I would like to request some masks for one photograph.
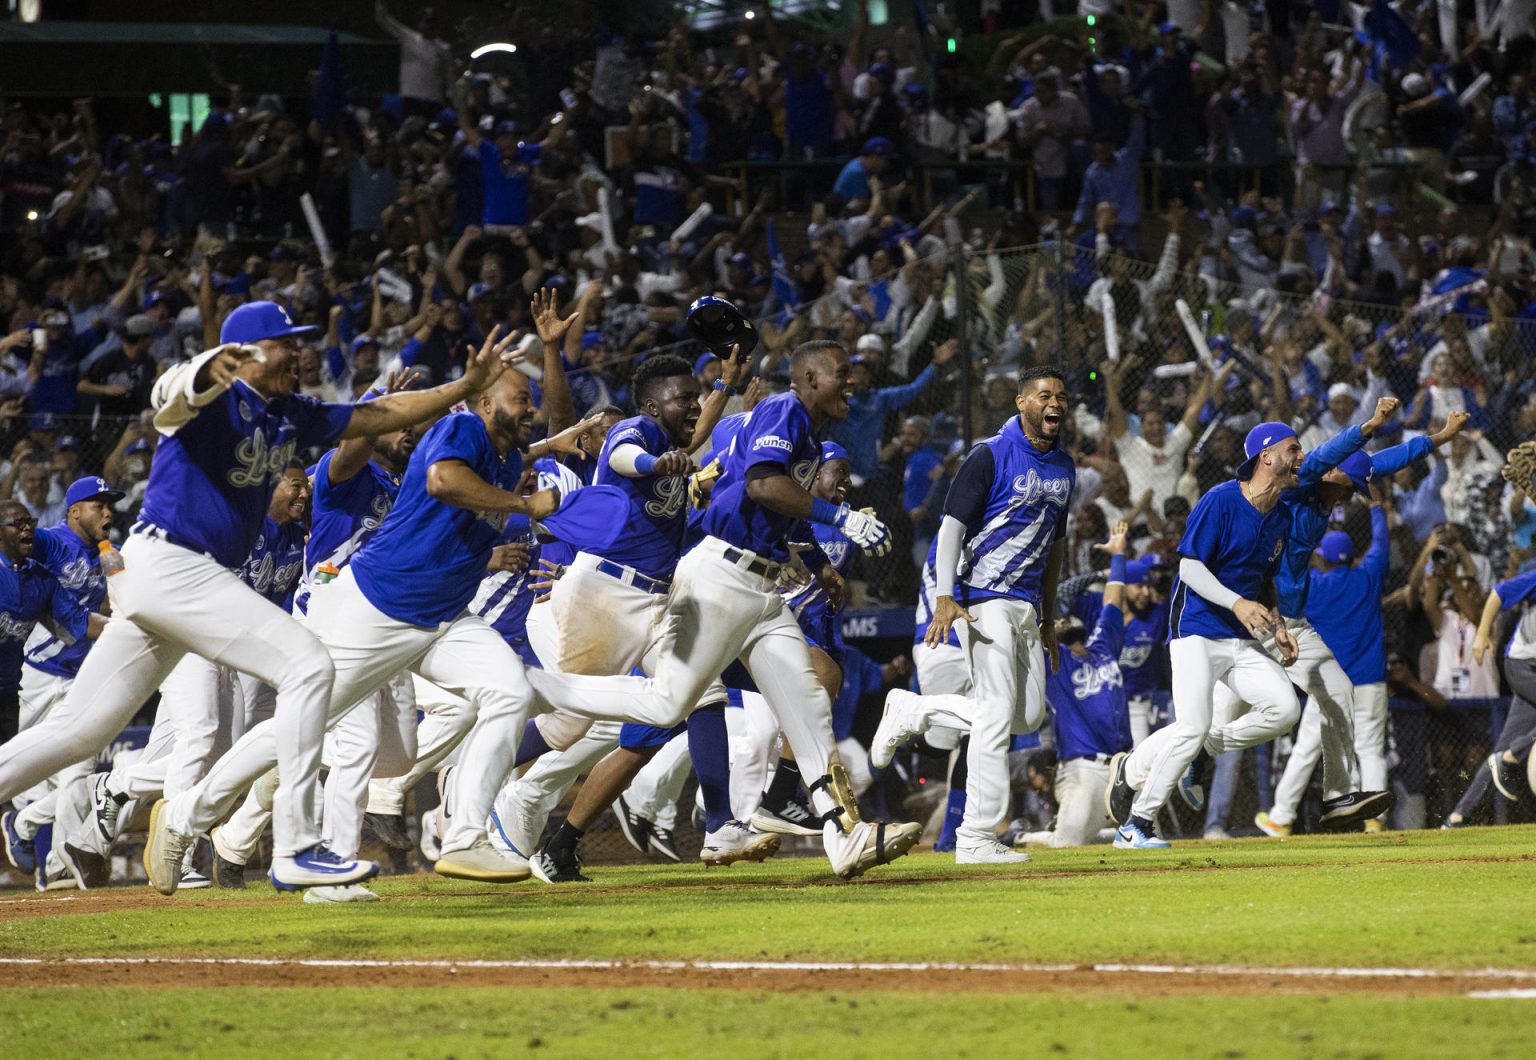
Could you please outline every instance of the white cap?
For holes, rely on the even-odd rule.
[[[1359,401],[1358,397],[1353,389],[1347,383],[1339,382],[1330,386],[1327,392],[1327,397],[1330,402],[1334,399],[1340,396],[1347,396],[1358,405]]]
[[[875,333],[865,333],[856,341],[856,352],[868,350],[883,352],[885,348],[884,338]]]
[[[1414,72],[1407,75],[1401,80],[1401,86],[1406,95],[1415,99],[1421,98],[1429,93],[1430,87],[1428,80],[1422,74]]]

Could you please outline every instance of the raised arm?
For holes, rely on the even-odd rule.
[[[571,316],[562,319],[558,313],[558,294],[552,287],[534,293],[530,308],[543,348],[543,405],[547,428],[550,434],[558,433],[575,422],[577,418],[562,355],[562,345],[583,312],[579,306]]]

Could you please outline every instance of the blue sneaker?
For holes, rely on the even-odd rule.
[[[1177,788],[1182,799],[1190,809],[1198,813],[1204,811],[1206,802],[1204,789],[1198,778],[1196,761],[1192,763],[1178,779]]]
[[[15,826],[16,811],[6,811],[0,819],[0,827],[3,827],[7,857],[12,866],[21,872],[30,874],[36,872],[37,864],[33,840],[22,838]]]
[[[1128,821],[1117,829],[1113,844],[1116,849],[1150,849],[1169,848],[1171,844],[1154,834],[1146,834],[1133,822]]]
[[[310,886],[339,886],[362,882],[378,874],[379,867],[375,862],[340,858],[323,844],[318,844],[292,857],[274,857],[269,874],[272,883],[278,890],[291,891]]]

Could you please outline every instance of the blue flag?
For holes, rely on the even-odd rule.
[[[777,240],[775,230],[771,219],[766,219],[765,224],[766,241],[771,265],[771,286],[774,298],[782,310],[792,310],[799,306],[800,300],[798,291],[794,284],[785,259]]]
[[[1384,0],[1374,0],[1371,9],[1364,17],[1364,31],[1358,38],[1371,46],[1372,56],[1368,69],[1369,77],[1380,82],[1383,70],[1405,66],[1419,56],[1419,44],[1417,36],[1410,25]]]

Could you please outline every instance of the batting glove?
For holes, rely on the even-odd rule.
[[[890,530],[868,510],[855,511],[845,505],[840,508],[835,525],[856,545],[867,555],[882,556],[891,549]]]

